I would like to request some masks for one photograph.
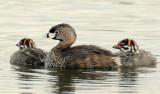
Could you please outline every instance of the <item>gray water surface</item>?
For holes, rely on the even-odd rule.
[[[128,69],[114,70],[110,71],[103,69],[55,69],[51,70],[43,69],[33,69],[21,67],[10,65],[10,56],[19,49],[15,45],[19,40],[25,37],[32,38],[35,42],[38,48],[45,49],[43,50],[48,51],[58,43],[58,41],[43,38],[43,35],[47,33],[51,27],[57,24],[62,23],[67,23],[74,27],[76,31],[78,37],[76,43],[73,45],[92,44],[97,45],[114,52],[119,51],[112,48],[116,43],[124,38],[133,38],[139,45],[140,49],[143,49],[152,53],[156,56],[158,62],[160,62],[160,2],[159,0],[82,0],[15,0],[0,0],[0,46],[0,94],[52,94],[59,93],[82,94],[152,94],[160,94],[160,63],[155,66],[134,68]]]

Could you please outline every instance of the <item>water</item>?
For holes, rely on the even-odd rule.
[[[18,49],[15,45],[19,40],[25,37],[32,38],[35,42],[38,48],[45,49],[43,50],[48,51],[57,44],[57,41],[52,40],[43,38],[43,35],[47,33],[50,28],[55,25],[61,23],[68,23],[75,28],[78,38],[74,45],[89,44],[95,44],[102,47],[112,51],[113,53],[118,51],[111,47],[124,38],[132,38],[138,42],[140,48],[151,52],[155,55],[160,63],[160,41],[160,16],[159,18],[160,12],[160,0],[97,0],[99,1],[91,0],[87,0],[83,1],[79,0],[34,0],[1,0],[0,3],[0,34],[0,60],[1,58],[0,65],[0,94],[53,94],[58,93],[81,94],[98,94],[102,93],[109,94],[151,94],[149,93],[160,94],[160,64],[150,67],[141,67],[133,69],[128,69],[114,70],[110,71],[103,69],[55,69],[51,70],[41,69],[32,69],[15,66],[10,65],[9,61],[11,54],[18,50]]]

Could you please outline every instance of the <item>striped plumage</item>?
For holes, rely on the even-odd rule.
[[[118,44],[113,47],[114,48],[118,49],[123,52],[127,52],[136,53],[139,49],[138,45],[134,40],[129,38],[124,38],[126,39],[121,40]]]
[[[151,53],[144,50],[139,50],[138,44],[134,40],[129,38],[126,38],[124,39],[119,42],[118,43],[117,45],[113,46],[113,48],[118,49],[121,51],[118,53],[116,53],[117,56],[121,58],[121,62],[122,66],[128,66],[132,67],[137,66],[145,66],[154,65],[156,64],[156,60],[155,56],[151,54]]]
[[[36,48],[35,44],[32,39],[26,38],[22,39],[19,41],[20,42],[15,45],[17,46],[21,49],[26,48]]]
[[[33,40],[28,38],[25,38],[21,40],[15,45],[18,46],[20,48],[19,51],[16,52],[11,56],[10,63],[14,65],[25,66],[37,67],[44,66],[44,59],[46,55],[46,54],[43,50],[36,48],[35,44]]]

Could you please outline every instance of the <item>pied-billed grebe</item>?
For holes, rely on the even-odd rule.
[[[36,48],[35,44],[32,39],[26,38],[25,38],[21,40],[15,45],[18,46],[20,48],[19,51],[16,52],[11,56],[10,63],[14,65],[25,66],[31,66],[35,67],[44,66],[44,59],[46,55],[46,54],[43,50]]]
[[[49,33],[47,33],[45,37],[48,38],[54,39],[55,40],[59,40],[59,41],[58,45],[51,49],[51,50],[47,56],[45,61],[45,65],[47,68],[56,67],[62,67],[79,68],[110,68],[120,66],[117,64],[119,64],[118,60],[114,58],[112,53],[110,51],[106,50],[103,49],[97,46],[91,45],[82,45],[71,47],[71,46],[76,40],[76,34],[74,29],[68,24],[58,24],[50,29]]]
[[[118,53],[116,53],[118,57],[122,58],[121,59],[121,62],[122,66],[132,67],[137,66],[144,66],[155,65],[157,63],[156,60],[155,56],[151,54],[151,53],[144,50],[139,50],[138,44],[132,39],[128,38],[126,38],[124,39],[119,42],[118,43],[117,45],[113,46],[113,48],[118,49],[121,51]]]

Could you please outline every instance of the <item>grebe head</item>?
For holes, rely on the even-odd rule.
[[[69,40],[76,39],[76,35],[75,30],[68,24],[66,24],[62,23],[64,24],[59,24],[51,28],[49,31],[44,37],[49,38],[56,40],[63,41],[68,41]]]
[[[69,48],[76,40],[76,34],[74,28],[73,28],[68,24],[67,24],[61,23],[63,24],[59,24],[51,28],[48,33],[43,37],[48,38],[50,38],[55,40],[59,40],[60,41],[58,45],[58,47],[59,47],[64,50],[65,49]]]
[[[139,49],[138,44],[132,39],[126,38],[124,39],[119,42],[118,43],[117,45],[113,46],[113,48],[118,49],[122,52],[127,52],[136,53]]]
[[[33,40],[28,38],[24,38],[20,40],[16,45],[17,46],[21,49],[28,48],[36,48],[35,44]]]

